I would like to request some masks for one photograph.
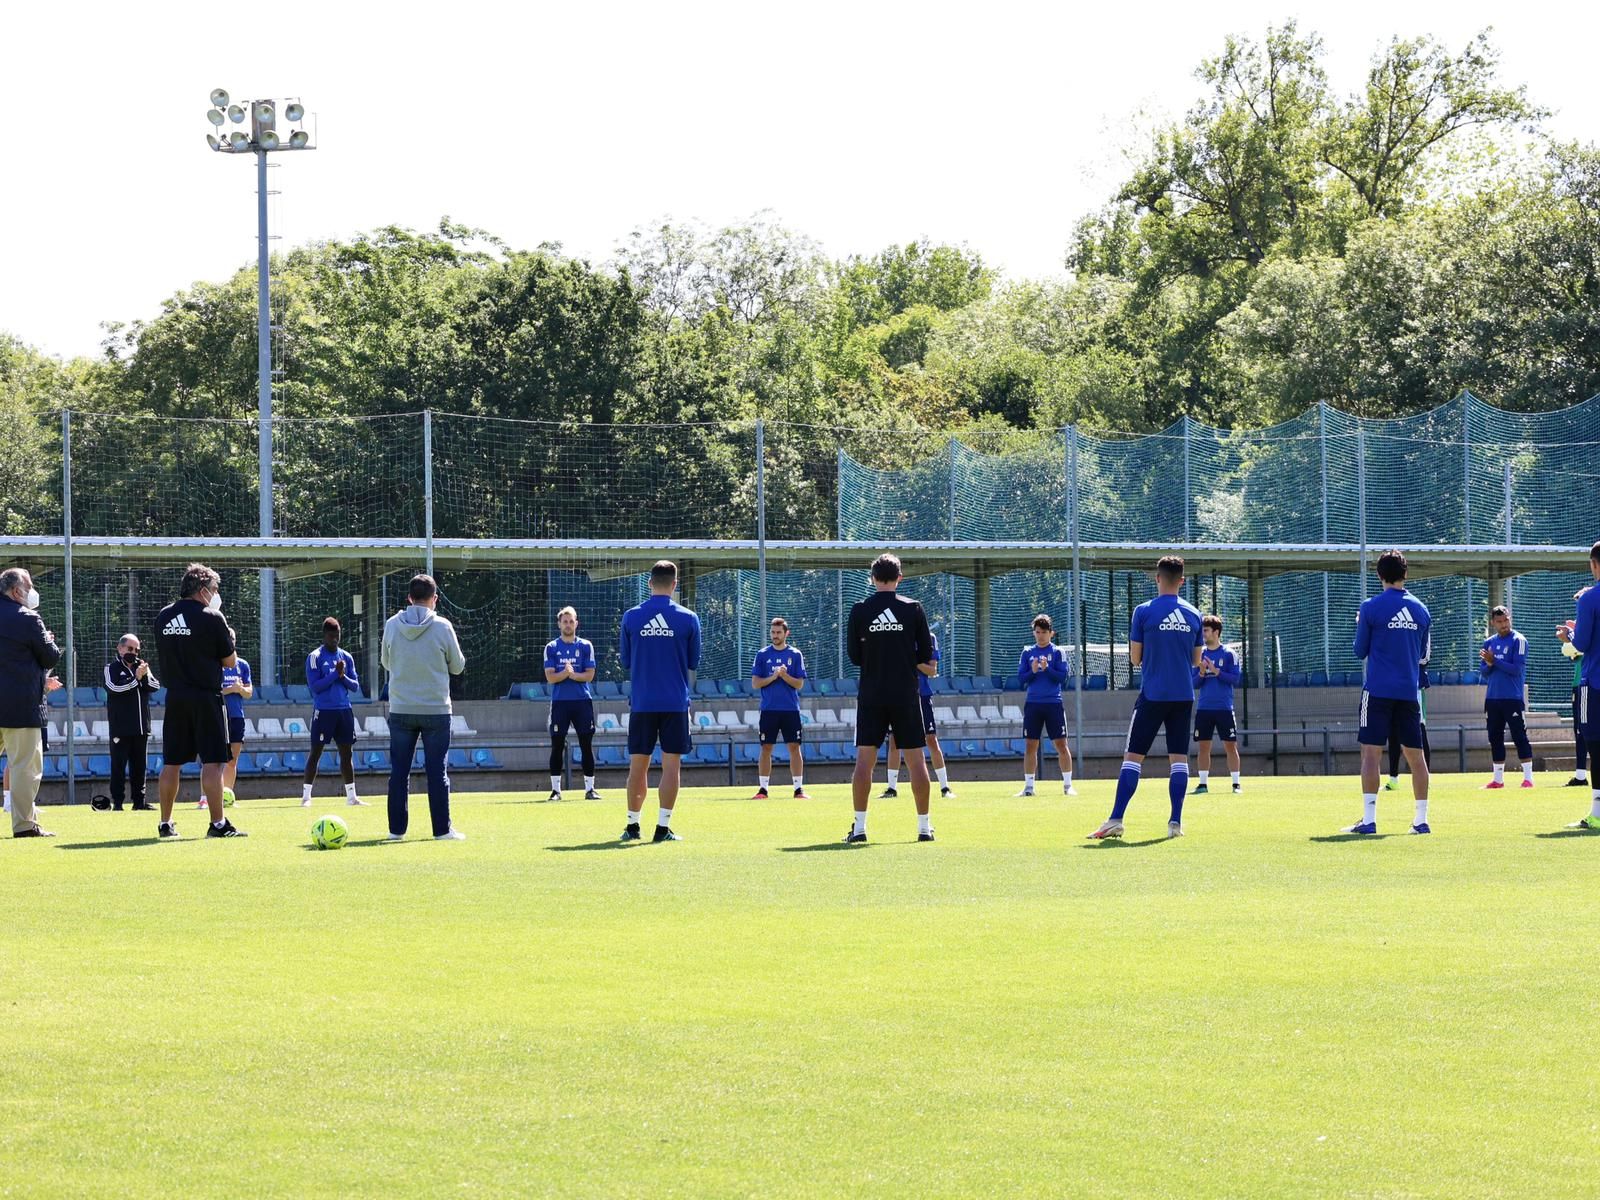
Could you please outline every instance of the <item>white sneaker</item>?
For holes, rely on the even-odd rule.
[[[1170,839],[1184,836],[1184,832],[1180,823],[1169,820],[1167,837]]]
[[[1111,819],[1107,819],[1096,831],[1087,836],[1091,839],[1101,840],[1113,838],[1121,838],[1124,833],[1124,826],[1122,821]]]
[[[1063,794],[1070,797],[1076,797],[1078,794],[1074,785],[1065,785],[1063,789]]]
[[[1035,795],[1034,789],[1025,787],[1014,796],[1018,798],[1025,797],[1031,797]]]
[[[453,828],[445,834],[435,836],[434,840],[466,840],[466,835],[460,831]]]
[[[301,802],[301,807],[310,807],[312,804],[312,800],[309,798],[303,798]]]
[[[369,803],[356,797],[347,797],[347,806],[370,806]]]
[[[400,842],[404,840],[404,835],[389,832],[383,840],[386,842]]]

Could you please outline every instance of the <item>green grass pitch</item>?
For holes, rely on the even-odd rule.
[[[457,799],[461,844],[428,840],[425,802],[414,797],[412,841],[383,845],[384,808],[251,800],[231,810],[248,841],[203,841],[204,815],[180,808],[181,844],[156,845],[151,815],[47,809],[57,841],[0,841],[9,912],[0,944],[0,1120],[6,1146],[0,1196],[100,1197],[383,1196],[1362,1196],[1593,1196],[1600,1187],[1600,1076],[1595,1045],[1600,837],[1557,831],[1588,810],[1587,793],[1544,775],[1535,791],[1481,792],[1481,778],[1449,776],[1434,789],[1431,838],[1408,837],[1410,792],[1381,794],[1378,840],[1330,839],[1360,813],[1354,780],[1247,780],[1247,794],[1190,799],[1184,840],[1165,841],[1165,780],[1148,781],[1133,802],[1125,845],[1084,842],[1109,809],[1110,781],[1014,800],[1015,784],[960,785],[960,800],[934,803],[939,842],[919,846],[909,800],[874,802],[868,847],[836,847],[849,822],[846,788],[820,785],[810,803],[691,788],[679,808],[680,844],[619,846],[621,791],[600,803],[490,794]],[[352,843],[336,853],[310,849],[309,826],[324,811],[349,820]]]

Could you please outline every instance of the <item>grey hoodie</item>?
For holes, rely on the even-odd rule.
[[[449,676],[463,673],[466,661],[451,623],[427,606],[414,604],[386,621],[381,650],[381,664],[389,673],[389,708],[391,712],[427,715],[450,714],[452,709],[449,691]]]

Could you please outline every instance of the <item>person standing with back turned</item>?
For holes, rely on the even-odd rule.
[[[628,736],[630,762],[627,790],[627,822],[620,841],[635,841],[641,838],[640,817],[647,792],[650,760],[658,742],[662,753],[658,822],[652,841],[658,843],[681,839],[670,827],[680,785],[682,756],[692,749],[689,717],[690,673],[698,669],[701,649],[701,624],[696,614],[671,599],[677,584],[677,567],[671,560],[656,561],[650,572],[650,597],[624,614],[620,632],[620,658],[632,678],[631,709]]]
[[[437,615],[438,587],[432,576],[418,573],[408,585],[409,607],[386,621],[381,646],[381,666],[389,672],[389,716],[391,765],[388,792],[389,841],[402,841],[408,829],[409,776],[419,736],[424,750],[432,833],[435,840],[465,840],[465,834],[454,829],[451,820],[447,758],[450,740],[450,677],[460,675],[467,665],[451,622]]]
[[[923,752],[926,742],[919,692],[919,665],[933,662],[933,643],[925,611],[918,602],[897,596],[896,590],[902,578],[901,561],[893,554],[882,554],[873,562],[870,573],[876,593],[851,607],[846,644],[849,658],[860,670],[856,740],[856,759],[852,783],[854,821],[844,840],[848,844],[865,843],[867,813],[874,765],[882,742],[891,732],[899,749],[905,750],[919,826],[918,842],[935,841],[930,812],[930,780]]]

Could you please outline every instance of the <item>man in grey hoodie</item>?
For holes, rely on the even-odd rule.
[[[466,662],[451,622],[437,615],[438,589],[434,578],[420,573],[411,579],[408,590],[409,606],[385,622],[380,662],[388,674],[391,770],[388,789],[389,841],[403,840],[408,826],[409,772],[419,736],[423,742],[433,836],[437,840],[463,840],[465,835],[452,827],[446,762],[450,741],[450,677],[463,673]]]

